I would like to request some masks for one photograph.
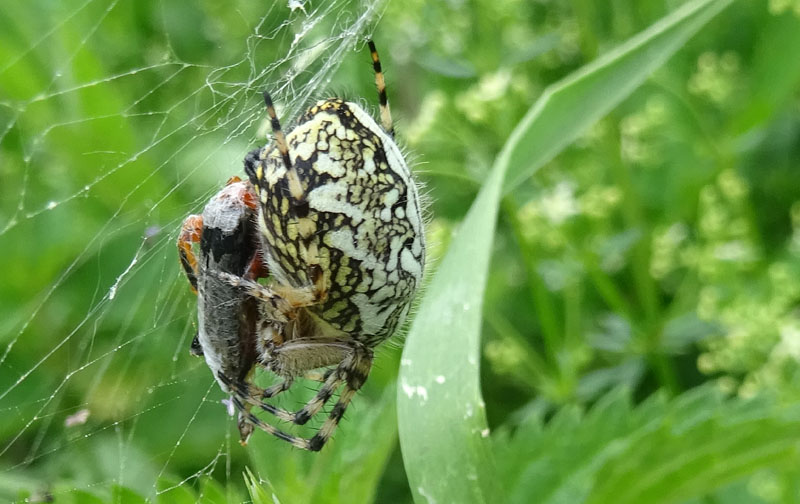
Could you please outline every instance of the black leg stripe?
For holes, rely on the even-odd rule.
[[[347,383],[352,389],[356,390],[360,389],[367,379],[366,375],[358,370],[354,369],[349,369],[346,374]]]
[[[276,408],[276,407],[266,403],[260,403],[259,406],[265,411],[271,414],[276,416],[280,414],[280,409]]]
[[[373,68],[376,73],[382,72],[381,65],[380,61],[378,57],[376,47],[373,41],[369,39],[368,46],[370,50],[373,61]]]
[[[318,393],[318,395],[319,399],[324,403],[328,401],[333,394],[334,390],[334,388],[332,388],[322,387]]]
[[[323,446],[327,440],[322,435],[318,433],[311,438],[308,442],[308,449],[311,451],[320,451]]]
[[[341,402],[338,402],[331,411],[329,418],[333,420],[337,424],[342,418],[347,407],[347,405]]]
[[[304,409],[299,411],[295,414],[294,423],[298,425],[303,425],[309,421],[311,417],[310,413]]]
[[[241,411],[245,413],[246,409],[244,405],[239,398],[234,396],[232,400],[236,408]],[[251,417],[255,417],[250,413],[248,411],[248,416]]]
[[[296,438],[293,436],[283,432],[279,430],[275,430],[274,435],[278,438],[288,442],[292,443],[296,441]]]

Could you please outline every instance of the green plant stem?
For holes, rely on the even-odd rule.
[[[623,315],[629,323],[634,324],[636,319],[633,309],[620,290],[612,280],[598,265],[595,255],[590,251],[584,251],[581,256],[583,264],[595,288],[608,306],[618,314]]]
[[[618,185],[623,191],[623,201],[622,206],[623,218],[628,227],[640,231],[643,235],[632,248],[631,261],[631,269],[636,293],[642,307],[647,325],[651,325],[658,319],[660,309],[658,300],[657,287],[649,272],[650,252],[650,235],[632,179],[629,167],[619,158],[613,165],[612,170]]]
[[[484,314],[487,322],[495,332],[514,344],[522,354],[520,370],[523,372],[516,375],[528,386],[532,388],[535,392],[546,395],[546,388],[551,379],[548,375],[548,366],[541,358],[535,349],[530,343],[527,338],[513,327],[506,318],[494,311],[489,311]]]
[[[632,249],[630,266],[635,290],[644,314],[644,323],[641,330],[633,331],[635,335],[642,337],[647,358],[660,384],[673,394],[679,392],[677,375],[669,358],[660,353],[662,317],[659,300],[658,287],[649,270],[651,252],[650,248],[651,236],[638,195],[635,189],[630,168],[621,158],[617,146],[612,172],[618,185],[623,190],[622,216],[627,227],[641,231],[642,235]],[[619,131],[615,124],[611,130],[611,134],[618,139]]]
[[[521,223],[517,216],[518,206],[513,197],[509,195],[502,199],[503,214],[510,225],[520,251],[533,305],[539,322],[544,344],[546,360],[555,368],[555,356],[561,344],[563,331],[558,322],[556,315],[556,306],[551,294],[535,267],[538,261],[538,254],[534,244],[527,240],[523,232]]]
[[[673,397],[681,392],[681,387],[674,367],[671,359],[666,355],[657,351],[649,352],[646,358],[658,380],[662,387],[668,391]]]

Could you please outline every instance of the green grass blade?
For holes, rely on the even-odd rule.
[[[459,233],[452,241],[448,251],[427,291],[409,334],[401,362],[398,402],[399,430],[404,461],[412,493],[417,502],[472,502],[487,502],[486,496],[497,495],[488,445],[488,430],[479,385],[480,333],[483,293],[487,277],[491,245],[501,191],[502,171],[494,170],[468,214]]]
[[[495,165],[503,163],[509,168],[503,190],[507,192],[532,175],[535,170],[557,154],[626,97],[663,63],[709,20],[730,4],[733,0],[701,0],[688,2],[672,13],[620,46],[547,89],[522,120],[505,146]]]
[[[496,160],[492,170],[428,287],[406,341],[398,386],[398,418],[402,452],[411,490],[417,502],[498,502],[500,493],[487,437],[488,431],[480,390],[479,374],[481,310],[498,208],[503,188],[510,189],[586,130],[591,124],[623,99],[706,22],[732,1],[728,0],[703,0],[688,3],[619,48],[549,89],[529,111],[514,131]]]

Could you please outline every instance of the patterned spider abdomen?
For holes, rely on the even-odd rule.
[[[399,149],[391,137],[358,105],[337,99],[319,101],[310,108],[286,136],[291,166],[296,172],[303,192],[299,199],[291,190],[290,171],[275,144],[253,151],[245,161],[246,169],[261,201],[259,225],[266,264],[278,284],[299,288],[317,283],[316,273],[321,274],[324,294],[319,303],[305,308],[316,319],[319,336],[348,336],[371,348],[390,336],[403,321],[422,278],[425,260],[425,245],[419,195],[412,175]]]

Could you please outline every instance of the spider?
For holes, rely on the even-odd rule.
[[[357,104],[334,98],[319,101],[305,112],[287,135],[283,133],[269,93],[263,94],[274,137],[273,143],[250,152],[243,161],[253,192],[256,202],[258,245],[242,252],[240,257],[257,264],[241,270],[225,266],[203,274],[241,290],[227,293],[247,336],[240,339],[239,366],[209,366],[239,412],[243,441],[252,425],[303,450],[319,451],[331,436],[356,392],[362,387],[370,372],[374,348],[391,336],[406,317],[424,271],[425,244],[419,194],[413,176],[393,138],[393,128],[380,61],[373,41],[368,41],[379,99],[381,126]],[[297,411],[284,410],[265,401],[289,389],[300,375],[323,382],[316,395]],[[338,399],[315,434],[310,439],[291,435],[258,418],[250,409],[257,407],[285,422],[301,425],[316,417],[338,390]],[[254,350],[257,363],[281,377],[280,383],[262,390],[251,383],[245,357]],[[194,271],[185,264],[191,262],[190,241],[178,241],[186,272]],[[207,318],[217,316],[212,307],[198,305]],[[254,281],[268,272],[270,276],[266,286]],[[249,308],[254,301],[258,310],[254,315]],[[200,337],[204,353],[210,351]]]

